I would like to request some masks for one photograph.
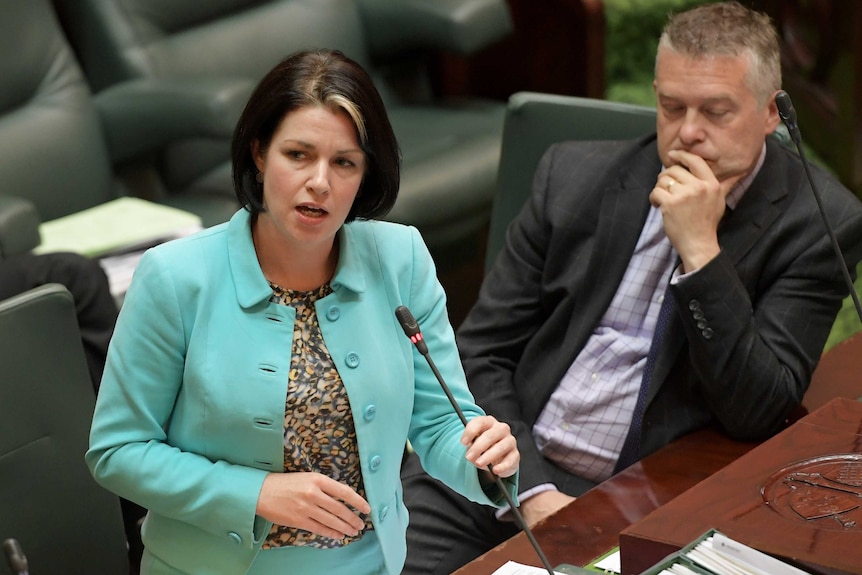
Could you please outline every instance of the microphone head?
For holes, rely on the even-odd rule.
[[[779,90],[775,97],[775,100],[778,111],[780,117],[785,123],[790,122],[794,124],[796,123],[796,113],[791,100],[789,94],[783,90]]]
[[[395,309],[395,314],[405,334],[416,347],[419,352],[424,355],[428,353],[428,349],[420,330],[418,323],[410,311],[406,306],[400,306]]]
[[[775,100],[779,116],[784,124],[791,138],[801,151],[801,136],[797,121],[796,112],[789,95],[784,90],[780,90],[776,93]]]
[[[420,331],[418,323],[410,311],[406,306],[400,306],[395,309],[395,314],[402,328],[407,336],[411,337],[419,333]]]

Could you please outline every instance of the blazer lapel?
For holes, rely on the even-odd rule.
[[[588,289],[594,293],[602,294],[604,299],[591,307],[589,313],[597,315],[588,325],[596,325],[617,291],[631,259],[649,210],[649,195],[660,168],[655,142],[653,141],[632,158],[630,169],[620,174],[617,180],[609,180],[602,197],[594,248],[589,261],[589,276],[598,282]]]
[[[732,212],[726,213],[719,227],[719,245],[735,265],[743,258],[781,213],[781,200],[787,196],[786,170],[774,159],[781,156],[771,147],[781,145],[770,137],[767,141],[767,154],[763,166],[738,205]],[[656,363],[647,398],[647,405],[652,401],[675,363],[684,346],[685,336],[680,318],[675,313],[668,327]]]

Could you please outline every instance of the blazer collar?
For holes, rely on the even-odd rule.
[[[268,300],[272,295],[272,290],[259,265],[251,234],[251,213],[242,207],[232,217],[228,223],[228,258],[239,305],[244,308],[250,308]],[[331,284],[334,291],[342,287],[358,293],[365,291],[367,284],[366,272],[361,264],[355,231],[350,224],[346,224],[337,232],[340,250],[338,263]]]
[[[781,213],[781,203],[789,194],[787,167],[781,148],[782,144],[770,136],[767,140],[766,157],[762,167],[735,209],[726,214],[719,228],[719,243],[734,264],[738,263],[757,242],[762,235]]]
[[[779,143],[773,138],[768,138],[766,157],[762,167],[734,210],[726,214],[719,227],[719,244],[735,266],[756,243],[769,226],[781,212],[781,201],[788,195],[787,168]],[[674,317],[666,332],[651,381],[647,401],[651,402],[676,361],[685,341],[684,329],[679,318]]]
[[[655,136],[640,141],[618,165],[625,167],[615,174],[610,174],[607,180],[600,184],[602,190],[599,220],[613,221],[615,225],[600,225],[592,260],[592,264],[597,272],[609,265],[614,266],[614,272],[610,274],[598,274],[594,277],[607,277],[610,283],[602,287],[610,292],[608,304],[628,265],[629,257],[608,258],[613,253],[630,255],[634,250],[650,208],[649,195],[661,166],[658,155]]]

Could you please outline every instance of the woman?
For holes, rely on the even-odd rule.
[[[365,70],[337,51],[298,52],[274,68],[255,89],[236,128],[232,151],[235,188],[242,207],[228,223],[147,251],[140,263],[118,319],[93,422],[87,461],[96,479],[105,487],[146,507],[142,573],[240,574],[287,573],[400,573],[405,556],[407,513],[401,501],[400,462],[408,438],[429,472],[471,499],[495,506],[502,496],[483,470],[490,463],[514,495],[519,456],[508,426],[481,412],[467,390],[440,286],[430,257],[416,229],[390,223],[366,221],[384,215],[395,203],[399,181],[399,151],[381,100]],[[403,304],[417,317],[436,364],[470,422],[465,429],[423,358],[411,347],[392,311]]]

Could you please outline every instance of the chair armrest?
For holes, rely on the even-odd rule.
[[[424,48],[444,50],[465,55],[471,54],[513,32],[514,27],[508,5],[505,0],[403,0],[396,2],[389,0],[359,0],[370,46],[376,57],[406,48]]]
[[[0,259],[13,255],[30,251],[41,243],[39,232],[40,218],[33,204],[25,199],[13,196],[0,195]]]
[[[254,82],[249,79],[234,77],[207,77],[186,79],[140,79],[117,84],[98,93],[94,99],[104,128],[112,161],[123,161],[144,152],[159,148],[172,141],[192,137],[230,138],[236,123],[254,87]]]

